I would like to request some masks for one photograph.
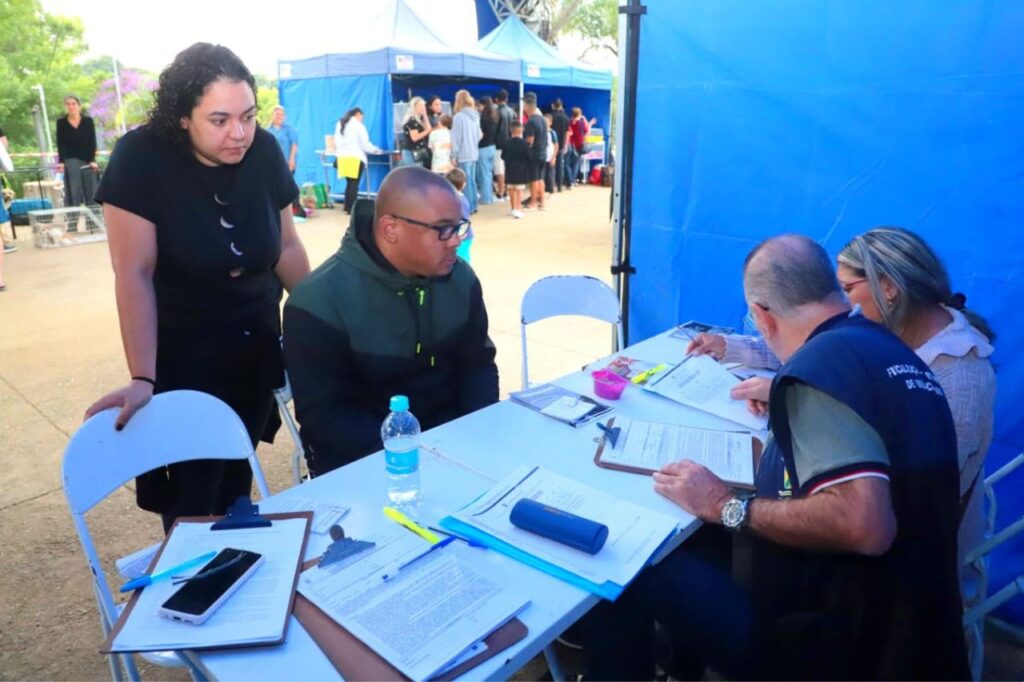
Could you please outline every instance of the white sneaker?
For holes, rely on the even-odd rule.
[[[522,211],[516,210],[512,210],[511,212],[511,216],[516,219],[521,219],[524,217]]]

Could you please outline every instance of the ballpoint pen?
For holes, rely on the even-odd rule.
[[[400,572],[411,565],[435,551],[449,544],[455,540],[455,536],[450,536],[430,546],[427,550],[400,564],[388,567],[383,573],[381,577],[384,582],[394,578]]]
[[[429,530],[433,531],[433,532],[456,538],[465,542],[472,547],[487,549],[487,545],[471,538],[455,533],[451,531],[438,528],[432,526],[428,526]]]
[[[441,539],[435,534],[424,528],[410,519],[403,513],[392,507],[384,507],[383,512],[388,518],[406,528],[431,543],[438,543]]]
[[[214,550],[189,560],[160,572],[138,577],[126,583],[120,587],[120,592],[126,592],[144,587],[161,580],[174,576],[174,574],[182,572],[201,565],[214,558],[218,552]]]

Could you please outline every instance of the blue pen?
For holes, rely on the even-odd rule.
[[[385,573],[381,576],[383,581],[385,582],[396,577],[398,573],[435,551],[453,542],[457,538],[450,536],[430,546],[430,548],[396,567],[389,567]]]
[[[432,526],[428,526],[429,530],[449,537],[453,537],[467,543],[469,546],[479,548],[487,549],[487,545],[471,538],[460,535],[453,532]]]
[[[219,553],[215,550],[184,562],[161,572],[142,576],[126,583],[120,587],[120,592],[126,592],[144,587],[161,580],[171,577],[175,574],[182,572],[201,565],[214,558]]]

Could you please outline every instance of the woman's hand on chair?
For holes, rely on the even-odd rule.
[[[102,397],[87,409],[85,413],[86,419],[101,411],[114,407],[120,407],[121,411],[115,420],[115,429],[119,431],[125,426],[135,413],[152,399],[154,386],[144,381],[133,380],[127,385]]]

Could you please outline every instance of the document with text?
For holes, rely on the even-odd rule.
[[[627,585],[648,562],[657,549],[677,531],[678,521],[667,515],[618,498],[571,479],[541,468],[521,466],[475,501],[450,517],[482,532],[488,536],[598,585],[610,582],[621,587]],[[566,545],[516,527],[510,520],[511,510],[520,499],[530,499],[605,525],[609,528],[608,540],[597,554],[591,555]]]
[[[752,415],[747,408],[746,401],[732,399],[729,389],[740,383],[739,379],[708,355],[688,357],[669,371],[659,374],[645,389],[682,404],[737,423],[758,432],[767,428],[768,422],[767,417]]]
[[[706,467],[723,480],[743,486],[754,486],[754,446],[752,436],[746,432],[718,431],[615,417],[611,425],[619,429],[614,443],[606,436],[602,437],[598,450],[598,465],[642,473],[651,473],[672,462],[691,460]]]
[[[364,538],[375,543],[375,547],[345,562],[306,570],[300,577],[298,592],[405,675],[414,680],[426,680],[437,675],[487,647],[479,642],[528,607],[529,600],[511,593],[455,555],[449,548],[439,549],[401,568],[431,547],[425,541],[396,525]]]

